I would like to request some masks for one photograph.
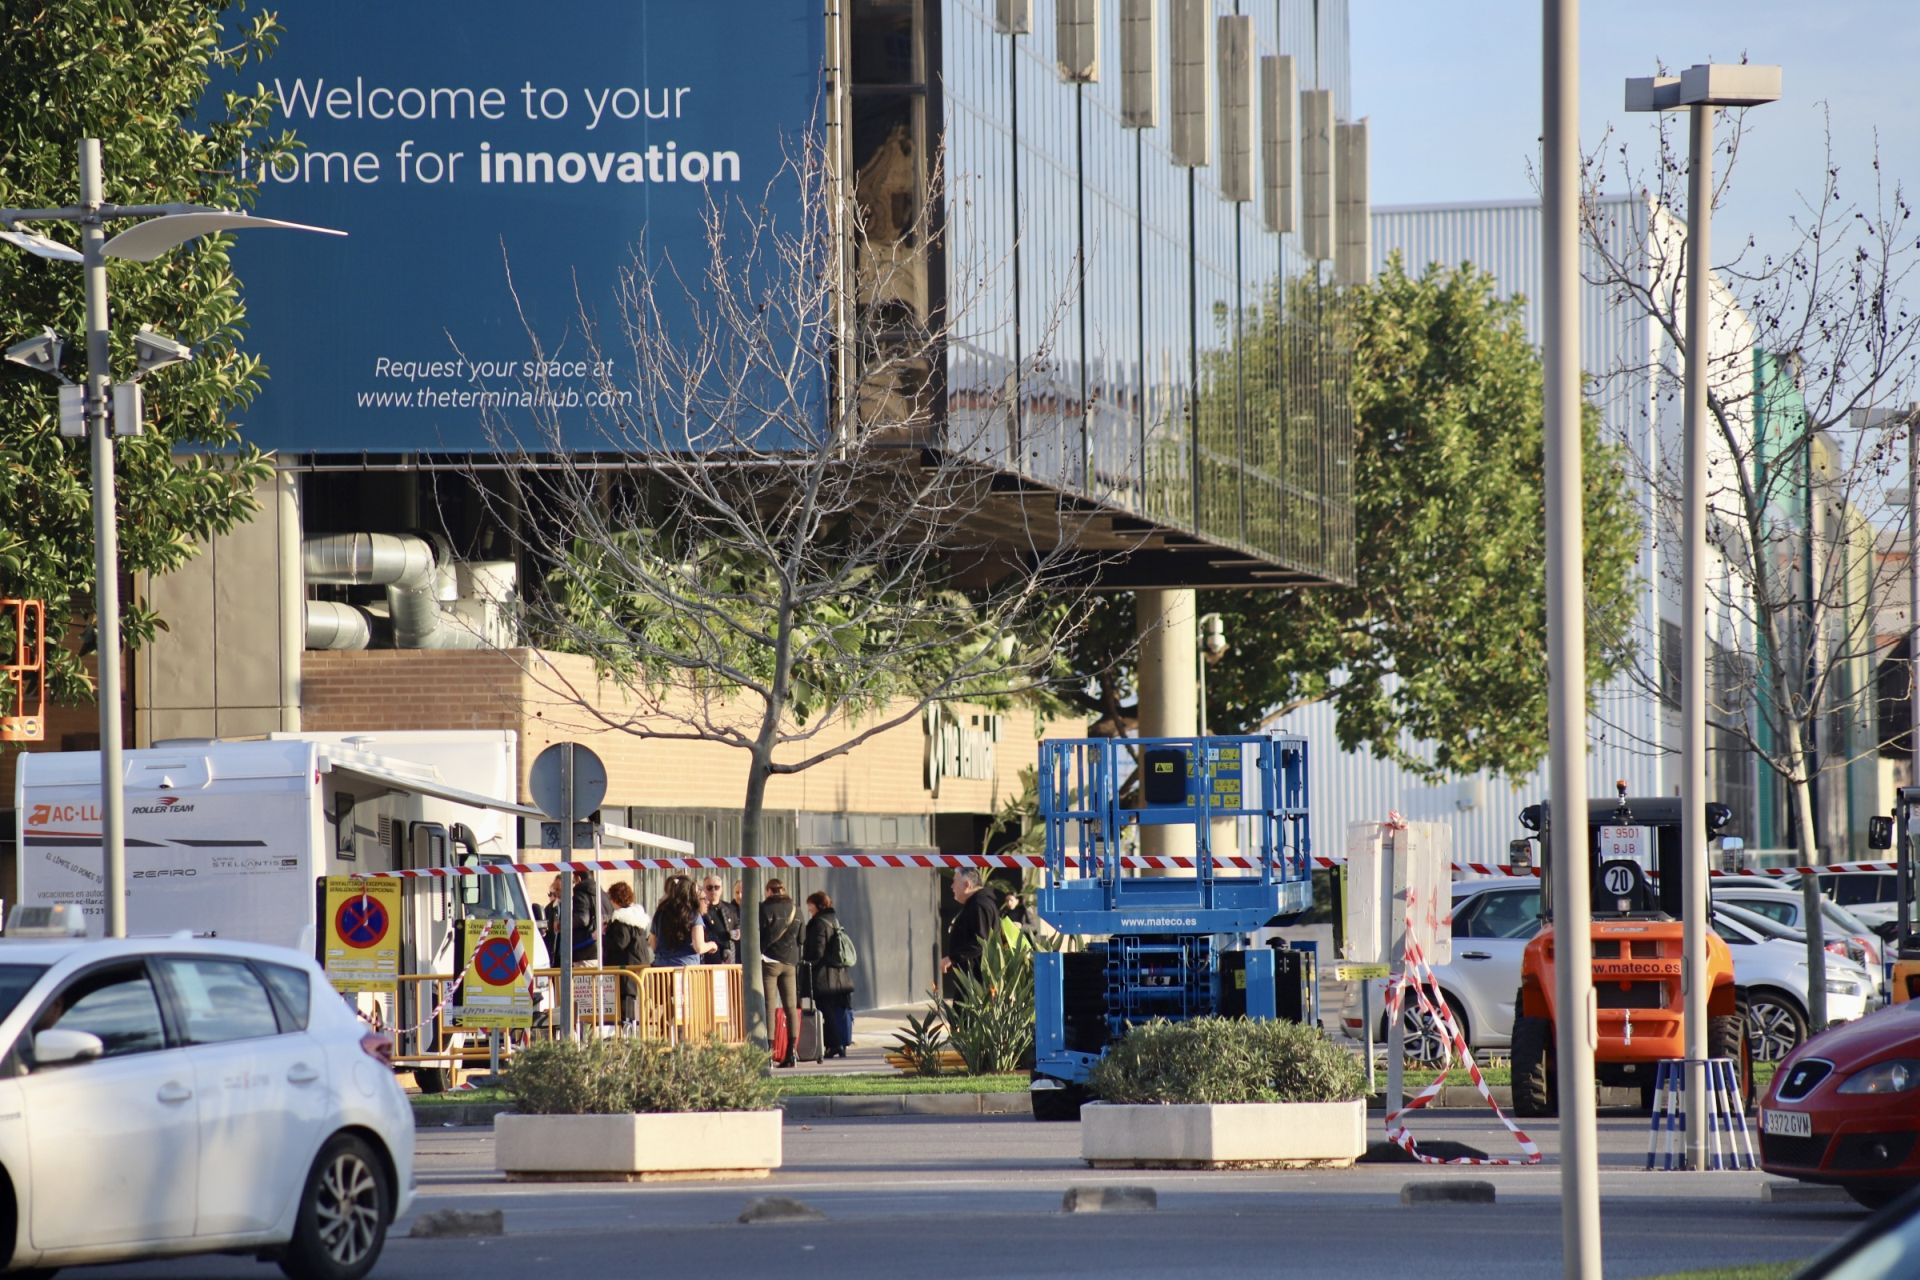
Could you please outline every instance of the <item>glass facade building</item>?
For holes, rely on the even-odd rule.
[[[1062,59],[1059,0],[856,0],[851,9],[851,169],[870,226],[889,198],[876,179],[873,143],[907,129],[926,157],[913,196],[934,201],[940,241],[928,262],[926,309],[946,331],[944,445],[1049,490],[1115,513],[1121,526],[1149,538],[1121,586],[1256,586],[1353,578],[1353,427],[1348,397],[1349,352],[1331,266],[1308,258],[1298,233],[1268,230],[1256,175],[1253,200],[1231,201],[1221,192],[1218,42],[1208,39],[1210,165],[1183,166],[1172,150],[1174,26],[1166,0],[1155,3],[1157,125],[1130,128],[1122,109],[1122,0],[1073,5],[1096,22],[1099,56],[1091,78],[1074,78]],[[1291,55],[1301,89],[1331,89],[1339,117],[1348,116],[1349,66],[1345,0],[1210,0],[1206,19],[1251,18],[1259,55]],[[1175,537],[1219,547],[1220,556],[1153,559]],[[862,297],[861,316],[891,314]]]

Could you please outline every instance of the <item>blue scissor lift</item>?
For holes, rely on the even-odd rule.
[[[1157,1017],[1178,1021],[1210,1014],[1276,1017],[1275,955],[1265,948],[1241,949],[1240,940],[1277,916],[1297,914],[1312,906],[1306,741],[1298,737],[1272,735],[1192,738],[1107,738],[1050,740],[1040,743],[1039,804],[1045,835],[1046,878],[1036,903],[1039,916],[1060,933],[1085,939],[1083,950],[1035,954],[1036,1050],[1032,1098],[1036,1119],[1076,1119],[1090,1068],[1129,1027]],[[1193,867],[1167,874],[1123,865],[1123,855],[1138,852],[1129,828],[1192,827],[1198,856]],[[1256,861],[1256,868],[1222,875],[1211,858],[1213,820],[1243,818],[1241,855]],[[1137,777],[1138,785],[1122,805],[1122,790]]]

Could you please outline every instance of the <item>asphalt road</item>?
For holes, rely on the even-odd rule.
[[[477,1129],[420,1131],[418,1214],[439,1208],[504,1209],[507,1235],[487,1240],[411,1240],[403,1219],[376,1275],[394,1280],[452,1280],[470,1275],[815,1274],[895,1280],[920,1271],[1011,1278],[1085,1276],[1109,1280],[1180,1275],[1321,1277],[1387,1276],[1404,1270],[1425,1280],[1560,1275],[1557,1134],[1550,1124],[1530,1129],[1549,1162],[1534,1168],[1425,1169],[1403,1165],[1365,1165],[1352,1170],[1232,1173],[1091,1171],[1078,1160],[1078,1127],[1005,1118],[901,1118],[789,1123],[783,1169],[763,1181],[702,1184],[508,1184],[491,1171],[491,1133]],[[1607,1275],[1637,1277],[1728,1263],[1806,1259],[1865,1217],[1849,1204],[1767,1204],[1759,1198],[1764,1175],[1645,1173],[1646,1121],[1635,1115],[1602,1117],[1602,1185]],[[1152,1186],[1159,1196],[1156,1212],[1063,1216],[1060,1201],[1069,1186]],[[90,1269],[76,1273],[121,1280],[276,1274],[253,1262],[220,1258]],[[1402,1207],[1399,1189],[1414,1178],[1480,1178],[1496,1184],[1497,1204]],[[1488,1116],[1449,1112],[1416,1125],[1417,1136],[1454,1139],[1501,1155],[1512,1146]],[[735,1220],[749,1199],[769,1194],[791,1195],[826,1215],[825,1222],[739,1225]]]

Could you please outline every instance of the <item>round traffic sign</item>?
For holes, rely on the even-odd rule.
[[[475,971],[486,985],[496,987],[510,986],[526,968],[526,957],[515,948],[513,938],[495,937],[481,942],[475,949],[473,962]]]
[[[587,747],[571,743],[556,743],[545,748],[529,767],[528,790],[536,806],[554,820],[562,823],[587,819],[600,808],[608,790],[608,774],[601,759]],[[565,760],[569,750],[572,755],[571,789],[567,785]]]
[[[386,909],[378,900],[363,894],[344,901],[336,912],[335,925],[336,933],[347,946],[359,949],[367,949],[376,946],[386,937],[390,923]]]

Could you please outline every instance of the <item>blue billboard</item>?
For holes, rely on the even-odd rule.
[[[256,213],[347,230],[346,240],[267,232],[238,238],[232,257],[247,300],[249,350],[266,360],[269,381],[241,419],[244,437],[264,448],[297,453],[487,451],[507,437],[537,449],[544,420],[562,421],[568,448],[608,448],[592,427],[594,400],[636,378],[623,364],[621,273],[639,251],[696,281],[709,262],[705,217],[715,203],[759,210],[772,188],[774,220],[798,213],[799,187],[782,170],[820,114],[823,20],[818,6],[793,0],[557,0],[541,6],[490,0],[280,0],[275,8],[285,29],[277,55],[246,73],[274,92],[301,148],[275,165],[251,165],[262,187]]]

